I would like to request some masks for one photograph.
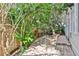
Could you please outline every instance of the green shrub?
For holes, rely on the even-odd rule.
[[[15,35],[16,39],[20,40],[22,43],[22,45],[27,47],[31,45],[31,44],[35,39],[33,31],[33,29],[37,28],[40,29],[47,29],[49,27],[53,28],[51,29],[55,31],[55,33],[60,33],[58,34],[64,33],[64,26],[61,26],[62,23],[60,17],[59,19],[59,15],[61,15],[64,10],[67,10],[67,5],[65,8],[64,4],[57,4],[43,3],[44,4],[38,3],[39,4],[35,3],[28,3],[30,4],[26,3],[28,4],[13,4],[15,5],[11,7],[8,13],[9,20],[11,24],[14,28]]]

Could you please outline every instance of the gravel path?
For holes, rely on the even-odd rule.
[[[68,41],[65,37],[66,36],[58,36],[60,37],[56,36],[52,37],[54,36],[45,36],[38,38],[25,52],[20,56],[73,56],[74,55],[71,49],[70,43]],[[57,39],[57,37],[58,37],[58,38]]]

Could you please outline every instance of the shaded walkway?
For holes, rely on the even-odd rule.
[[[44,36],[39,38],[28,48],[29,49],[25,51],[22,55],[23,56],[29,56],[27,55],[32,56],[73,56],[74,55],[71,49],[71,45],[70,44],[66,38],[65,36],[59,36],[57,39],[57,36],[52,37],[54,36]]]

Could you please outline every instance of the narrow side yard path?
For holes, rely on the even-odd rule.
[[[57,38],[57,36],[52,37],[54,36],[50,36],[46,35],[46,36],[41,37],[36,40],[22,55],[23,56],[74,56],[74,54],[71,48],[71,46],[69,42],[64,35],[60,36]]]

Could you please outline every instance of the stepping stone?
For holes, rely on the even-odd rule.
[[[56,43],[56,49],[60,51],[61,52],[61,56],[74,56],[74,54],[71,48],[71,46],[69,42],[65,36],[59,36]]]
[[[57,45],[56,48],[58,50],[61,52],[61,56],[74,56],[74,54],[71,48],[72,47],[61,45]]]
[[[56,43],[58,45],[66,45],[70,46],[70,44],[66,37],[63,35],[61,36],[59,36]]]

